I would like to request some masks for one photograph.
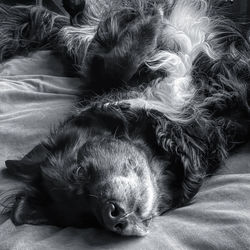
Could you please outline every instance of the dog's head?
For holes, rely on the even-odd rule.
[[[27,223],[38,224],[42,223],[63,226],[74,226],[83,227],[97,223],[114,232],[124,235],[145,235],[152,217],[159,215],[168,210],[189,201],[197,191],[201,181],[201,173],[199,157],[199,146],[195,145],[190,141],[186,144],[184,136],[178,139],[178,134],[169,136],[169,141],[161,142],[160,131],[158,131],[158,140],[154,135],[154,129],[149,118],[141,121],[142,114],[137,114],[136,120],[130,112],[131,121],[140,123],[131,125],[122,111],[114,108],[108,111],[88,110],[69,120],[51,135],[50,139],[37,147],[29,154],[20,161],[6,161],[9,174],[17,177],[26,183],[26,188],[17,197],[11,216],[14,223],[19,224]]]
[[[161,175],[163,161],[154,157],[148,147],[139,137],[135,141],[127,135],[126,123],[118,111],[115,117],[115,112],[103,114],[92,110],[72,119],[67,122],[51,136],[49,140],[41,144],[34,149],[20,161],[10,160],[5,162],[9,173],[26,183],[26,188],[17,197],[11,216],[14,224],[39,224],[43,223],[64,226],[75,226],[82,227],[98,223],[110,230],[125,235],[145,235],[148,230],[148,225],[152,218],[162,212],[159,205],[160,189],[158,175]],[[168,198],[168,191],[166,190],[164,197]]]

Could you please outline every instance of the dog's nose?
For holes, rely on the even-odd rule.
[[[103,220],[105,224],[106,227],[115,232],[117,232],[121,231],[125,229],[127,225],[127,219],[122,217],[125,215],[125,211],[117,204],[113,202],[107,202],[103,210]]]

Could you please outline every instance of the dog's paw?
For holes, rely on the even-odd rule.
[[[85,0],[63,0],[63,5],[64,9],[68,12],[71,17],[77,16],[76,15],[84,10],[85,4]]]
[[[11,6],[0,4],[0,61],[8,59],[15,55],[21,54],[24,55],[31,51],[41,47],[46,48],[52,48],[52,42],[58,31],[64,26],[69,24],[69,20],[67,17],[57,16],[57,14],[46,9],[40,6]]]
[[[29,27],[28,18],[29,14],[29,10],[26,8],[17,8],[8,6],[4,4],[0,4],[0,36],[1,34],[0,41],[0,62],[11,57],[16,54],[20,47],[24,47],[27,39],[24,39]]]

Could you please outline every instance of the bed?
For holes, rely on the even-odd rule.
[[[152,223],[150,233],[145,237],[122,237],[99,228],[88,228],[82,229],[69,227],[63,228],[45,225],[36,226],[30,225],[15,226],[5,214],[0,216],[0,250],[37,250],[68,249],[72,250],[85,249],[95,250],[100,249],[186,249],[250,249],[250,142],[236,151],[212,178],[207,179],[192,204],[175,210],[161,217],[156,218]],[[73,112],[77,97],[79,85],[83,84],[78,78],[73,75],[55,53],[48,51],[39,51],[24,57],[20,56],[0,64],[0,169],[5,169],[5,159],[18,159],[23,156],[49,134],[50,129],[54,127]],[[0,177],[0,190],[2,195],[12,188],[18,187],[19,183],[10,179],[1,172]],[[0,205],[2,212],[4,207]]]

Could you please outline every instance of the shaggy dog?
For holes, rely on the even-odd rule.
[[[65,8],[70,13],[71,18],[64,17],[40,7],[9,7],[2,5],[0,9],[1,31],[0,47],[1,51],[1,58],[5,59],[22,51],[49,46],[68,56],[76,70],[87,84],[89,92],[81,92],[82,105],[73,116],[58,127],[51,135],[20,161],[6,161],[8,173],[22,180],[27,186],[17,195],[11,210],[11,219],[17,225],[25,223],[36,224],[44,223],[62,226],[84,226],[95,221],[109,230],[124,235],[146,235],[151,218],[160,215],[171,209],[188,204],[198,191],[205,177],[215,171],[222,163],[230,150],[246,140],[249,135],[249,115],[250,45],[232,22],[218,14],[219,10],[206,0],[94,0],[82,1],[64,1]]]

